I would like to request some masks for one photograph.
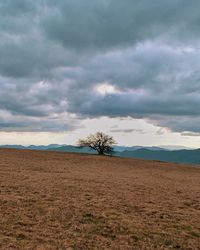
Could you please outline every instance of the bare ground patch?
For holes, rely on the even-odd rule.
[[[76,154],[22,150],[0,149],[0,249],[129,249],[200,249],[200,168],[160,162],[104,157]]]

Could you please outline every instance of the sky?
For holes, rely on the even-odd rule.
[[[99,131],[112,135],[120,145],[181,145],[194,148],[200,146],[200,17],[199,13],[200,1],[192,0],[153,0],[91,0],[0,0],[0,144],[21,144],[25,145],[58,143],[63,144],[75,144],[78,139]]]

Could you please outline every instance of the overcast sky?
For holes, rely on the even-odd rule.
[[[125,145],[183,145],[191,147],[200,147],[200,14],[200,1],[194,0],[153,0],[36,0],[0,0],[0,144],[40,144],[59,143],[74,144],[79,137],[87,136],[90,132],[103,131],[114,136],[119,143]]]

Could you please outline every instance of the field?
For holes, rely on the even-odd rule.
[[[35,249],[39,250],[46,249],[123,249],[200,249],[200,168],[198,167],[150,161],[95,156],[54,152],[24,150],[0,149],[0,249]]]

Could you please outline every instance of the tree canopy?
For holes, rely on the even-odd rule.
[[[117,143],[116,142],[113,137],[108,135],[101,132],[97,132],[96,134],[92,134],[88,136],[88,137],[84,139],[80,139],[78,142],[78,146],[81,147],[88,147],[93,149],[97,151],[99,155],[112,154],[113,152],[113,145]]]

